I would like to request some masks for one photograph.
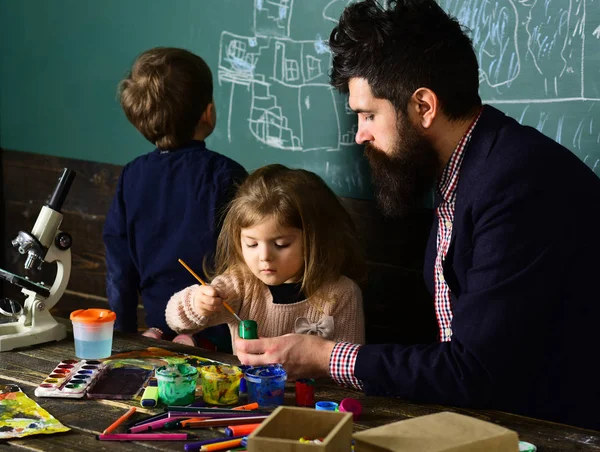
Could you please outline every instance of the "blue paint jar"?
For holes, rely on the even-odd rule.
[[[247,394],[247,384],[244,376],[242,376],[240,380],[239,391],[239,393],[240,397],[248,395]],[[245,376],[245,372],[245,371],[250,368],[251,368],[251,366],[245,365],[239,365],[238,367],[241,369]]]
[[[283,367],[279,364],[273,364],[269,365],[252,367],[246,370],[245,374],[248,396],[248,402],[251,403],[257,402],[260,407],[266,407],[283,405],[284,401],[284,393],[287,374]]]

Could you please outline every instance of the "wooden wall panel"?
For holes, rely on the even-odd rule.
[[[42,206],[47,202],[64,167],[74,170],[77,174],[62,210],[64,217],[61,228],[73,236],[72,259],[72,273],[66,294],[52,311],[56,316],[67,317],[72,310],[89,307],[106,307],[104,250],[102,240],[102,227],[121,170],[121,166],[7,150],[2,150],[0,154],[3,194],[3,268],[15,273],[24,274],[24,257],[14,250],[10,242],[20,230],[30,231]],[[368,261],[369,276],[363,290],[368,341],[383,343],[398,342],[423,342],[435,338],[435,321],[431,299],[425,289],[422,278],[423,253],[431,221],[431,210],[423,209],[401,219],[383,219],[373,201],[342,198],[342,201],[353,217]],[[28,274],[33,280],[53,281],[54,269],[45,268],[42,274]],[[18,289],[2,282],[3,295],[23,299]],[[140,306],[139,327],[144,328]]]

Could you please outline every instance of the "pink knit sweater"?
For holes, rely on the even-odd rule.
[[[244,285],[243,278],[226,273],[214,279],[212,285],[218,287],[227,297],[227,302],[242,319],[255,320],[258,325],[258,333],[260,337],[273,337],[295,332],[318,335],[336,341],[345,341],[357,344],[364,344],[364,319],[361,290],[355,282],[344,276],[334,283],[326,284],[311,297],[293,304],[275,304],[267,286],[263,284],[256,290],[252,291],[251,285]],[[209,326],[227,323],[233,339],[238,336],[238,324],[234,317],[224,309],[210,316],[207,323],[203,324],[200,316],[193,305],[193,291],[199,285],[194,285],[174,294],[169,301],[165,313],[167,324],[175,331],[181,333],[195,333]]]

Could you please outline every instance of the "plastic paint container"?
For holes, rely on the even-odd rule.
[[[80,358],[85,359],[100,359],[109,357],[112,353],[113,329],[116,318],[116,314],[110,310],[102,309],[82,309],[72,312],[70,316],[73,326],[73,332],[75,344],[75,355]]]
[[[296,405],[304,407],[310,407],[314,406],[315,402],[314,396],[315,384],[315,379],[299,379],[295,381],[296,401]]]
[[[209,365],[201,367],[201,374],[203,395],[203,399],[207,404],[224,405],[228,405],[237,403],[239,399],[239,394],[240,380],[243,376],[242,371],[239,367],[224,365]]]
[[[248,393],[248,402],[251,403],[257,402],[260,407],[276,406],[284,404],[284,391],[287,374],[283,367],[279,364],[272,364],[270,365],[252,367],[245,371],[245,376]]]
[[[156,378],[158,385],[158,397],[160,401],[166,405],[172,406],[185,405],[191,404],[195,398],[195,392],[198,373],[196,367],[186,364],[176,364],[178,365],[163,366],[158,368],[155,373]]]

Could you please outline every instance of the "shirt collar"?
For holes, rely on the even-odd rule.
[[[442,176],[437,186],[438,192],[445,202],[450,202],[454,201],[461,167],[467,145],[469,142],[473,131],[480,117],[483,110],[483,106],[477,115],[470,125],[465,133],[460,140],[443,171]]]

